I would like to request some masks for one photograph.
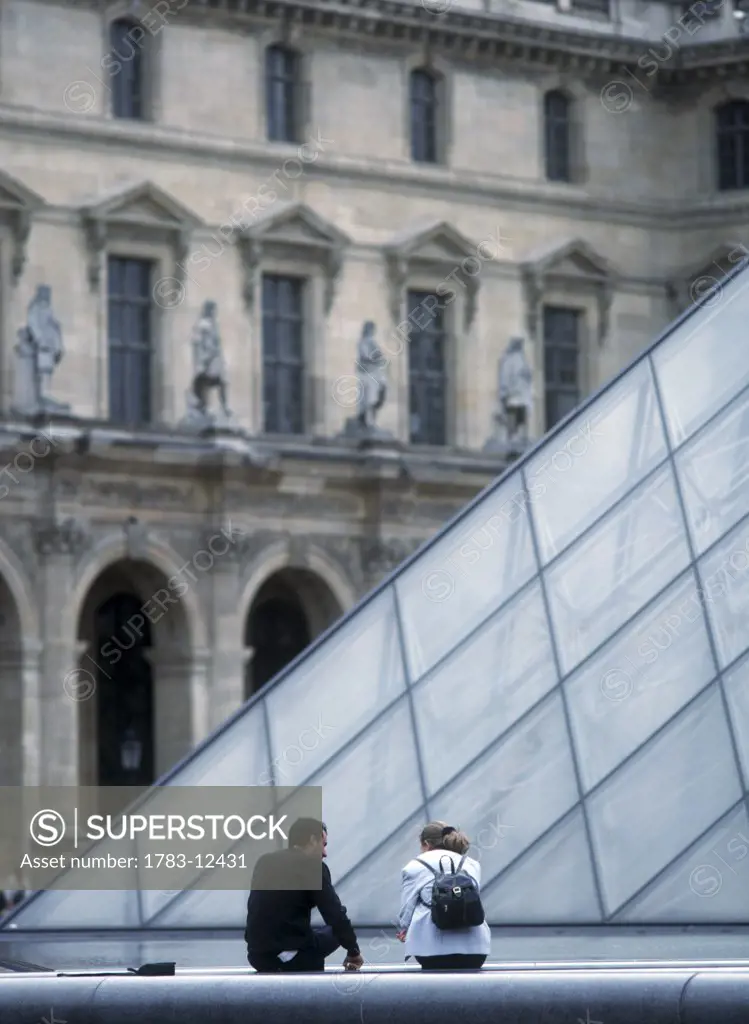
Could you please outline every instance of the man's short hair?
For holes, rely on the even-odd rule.
[[[298,818],[289,829],[288,838],[289,847],[305,847],[311,839],[317,839],[321,837],[323,833],[327,831],[325,823],[319,820],[312,818]]]

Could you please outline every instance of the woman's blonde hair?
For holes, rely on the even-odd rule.
[[[434,821],[424,826],[420,834],[420,841],[435,849],[442,849],[462,855],[470,848],[470,841],[466,834],[443,821]]]

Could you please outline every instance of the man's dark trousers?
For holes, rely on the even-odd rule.
[[[248,954],[249,963],[258,973],[294,973],[318,971],[324,971],[325,958],[333,953],[340,945],[334,935],[332,927],[326,926],[313,928],[314,938],[314,947],[298,951],[291,960],[283,962],[274,954],[254,952]]]

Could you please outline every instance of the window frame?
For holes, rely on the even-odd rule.
[[[303,121],[302,113],[303,103],[303,55],[294,47],[280,41],[275,41],[267,45],[264,50],[264,85],[266,137],[267,141],[292,144],[297,144],[302,141]],[[275,123],[273,97],[273,85],[280,82],[284,91],[285,123],[282,127],[286,129],[286,134],[275,131]],[[276,74],[270,65],[272,57],[279,55],[289,60],[291,70],[283,75]]]
[[[412,312],[410,320],[414,328],[409,332],[407,346],[408,350],[406,371],[407,379],[408,442],[412,445],[435,447],[445,447],[450,443],[451,425],[450,383],[452,378],[451,369],[451,334],[449,320],[444,306],[431,312],[424,299],[434,298],[435,290],[411,285],[406,289],[406,308]],[[415,386],[413,377],[414,365],[412,358],[414,341],[430,336],[439,337],[442,348],[442,366],[439,376],[441,383],[441,429],[439,439],[431,433],[430,426],[433,419],[429,414],[428,394],[431,390],[429,377],[437,377],[437,372],[432,372],[422,367],[418,373],[421,380],[419,390],[426,392],[427,426],[422,436],[415,436],[412,426],[414,411],[413,397]],[[420,311],[423,317],[415,316],[413,311]],[[440,322],[437,328],[432,327],[436,319]],[[422,321],[425,317],[429,319],[425,325]]]
[[[261,371],[261,430],[263,434],[299,437],[307,433],[308,415],[307,379],[308,375],[308,341],[309,279],[299,274],[279,273],[273,270],[264,269],[261,275],[260,292],[261,349],[260,353]],[[273,357],[268,356],[266,348],[268,337],[266,326],[269,315],[266,311],[266,286],[271,282],[291,284],[296,293],[296,309],[293,315],[281,318],[298,324],[298,358],[286,361],[295,364],[298,375],[297,385],[299,396],[298,420],[287,430],[279,415],[276,421],[269,420],[267,395],[269,363],[282,365],[285,359],[277,351]],[[274,426],[278,425],[278,429],[269,428],[269,422]],[[276,404],[280,396],[276,395]]]
[[[550,430],[575,408],[579,405],[583,397],[583,356],[582,345],[584,332],[583,327],[585,311],[579,307],[544,301],[541,311],[542,366],[544,391],[544,418],[545,432]],[[548,370],[549,355],[559,356],[574,350],[575,360],[575,384],[567,386],[563,380],[550,377]],[[567,344],[551,339],[547,327],[552,314],[559,314],[574,321],[574,343]],[[552,420],[549,415],[549,395],[557,396],[574,394],[575,398],[574,405]]]
[[[142,122],[152,120],[153,110],[152,68],[155,48],[153,44],[152,33],[148,31],[138,17],[126,7],[109,14],[106,23],[106,52],[101,64],[104,71],[109,73],[110,93],[108,104],[108,115],[115,120]],[[124,72],[131,69],[137,55],[137,109],[132,109],[128,102],[118,109],[118,98],[126,97],[132,100],[132,90],[126,93],[124,89],[125,77]],[[133,54],[130,58],[120,51],[122,40],[115,40],[114,33],[117,26],[128,26],[124,36],[130,36],[133,30],[139,30],[140,36],[137,45],[131,40],[128,44]]]
[[[106,298],[107,310],[106,331],[108,375],[107,380],[107,397],[108,421],[114,425],[131,429],[148,428],[154,424],[157,392],[155,313],[153,299],[153,286],[157,273],[158,265],[156,261],[139,255],[125,255],[110,251],[107,255],[106,274],[107,281]],[[124,415],[120,417],[113,414],[114,381],[117,370],[113,365],[113,347],[125,350],[143,350],[147,392],[145,396],[139,396],[140,412],[133,417],[128,414],[130,387],[127,373],[122,373]],[[124,343],[118,346],[113,345],[112,326],[112,306],[115,301],[122,307],[133,307],[146,311],[145,317],[147,340],[141,345]],[[113,267],[115,263],[123,264],[123,273],[128,264],[141,266],[146,272],[147,282],[141,294],[136,295],[125,291],[113,295]],[[128,360],[127,354],[123,362]]]
[[[572,183],[574,179],[574,100],[565,89],[553,88],[543,93],[542,106],[544,150],[544,171],[546,180],[558,183]],[[564,116],[561,117],[550,109],[550,102],[558,99],[564,100]],[[559,157],[559,147],[560,135],[563,142],[563,157]],[[556,166],[561,164],[561,170]]]
[[[715,105],[713,109],[713,123],[715,154],[715,176],[717,192],[727,192],[743,191],[749,188],[749,100],[739,97],[734,97]],[[721,123],[721,116],[732,109],[743,114],[743,122],[727,126]],[[734,151],[731,157],[731,166],[726,165],[725,154],[726,136],[730,136]]]

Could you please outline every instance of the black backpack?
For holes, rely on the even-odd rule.
[[[444,855],[440,857],[439,871],[420,858],[416,858],[418,862],[427,867],[435,876],[432,886],[431,904],[427,904],[419,894],[422,904],[431,907],[431,920],[439,930],[456,930],[479,926],[484,923],[485,915],[477,884],[469,874],[461,870],[467,855],[463,854],[456,870],[452,857],[448,857],[452,870],[448,874],[441,868]]]

